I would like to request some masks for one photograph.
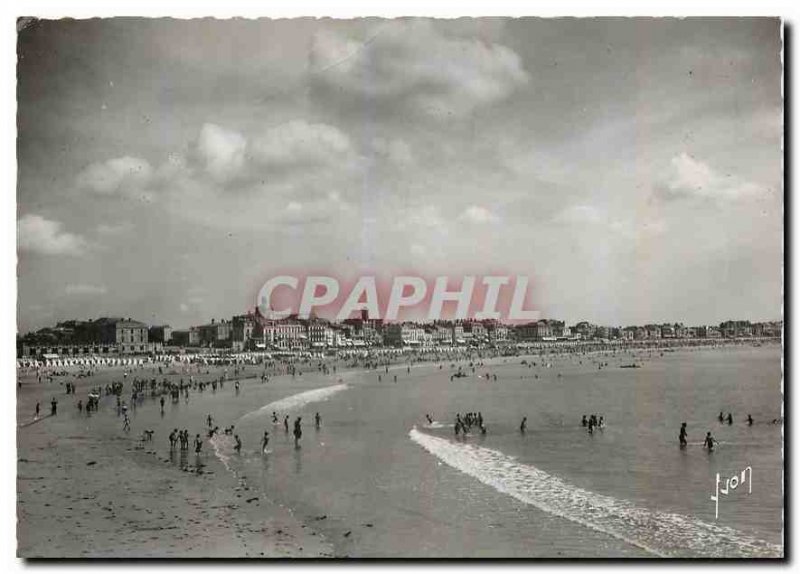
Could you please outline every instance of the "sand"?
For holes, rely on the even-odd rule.
[[[26,558],[122,558],[285,557],[318,558],[332,556],[332,546],[285,508],[261,496],[248,496],[247,486],[215,466],[209,452],[198,474],[193,453],[188,456],[188,468],[183,470],[157,453],[153,442],[143,442],[140,436],[121,435],[113,407],[105,406],[89,420],[71,416],[62,409],[73,409],[74,397],[65,395],[63,387],[56,383],[36,383],[36,377],[26,377],[18,395],[18,425],[28,425],[18,429],[17,493],[18,509],[18,556]],[[49,417],[51,395],[59,400],[62,416]],[[36,402],[41,401],[43,418],[30,424]],[[85,396],[84,389],[94,381],[79,381],[77,396]]]

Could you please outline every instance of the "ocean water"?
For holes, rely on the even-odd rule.
[[[222,405],[209,394],[192,398],[192,412],[206,405],[222,426],[233,423],[245,446],[240,454],[232,453],[233,438],[224,435],[212,441],[216,457],[251,488],[287,506],[333,542],[338,555],[369,557],[631,557],[668,556],[753,557],[782,555],[783,507],[782,425],[770,423],[781,415],[781,348],[775,345],[657,353],[532,357],[500,359],[478,368],[475,374],[462,362],[469,376],[451,380],[451,364],[395,367],[378,382],[378,371],[303,376],[296,380],[245,386],[241,394]],[[488,432],[457,439],[453,431],[455,414],[481,410]],[[739,475],[746,466],[752,468],[751,493],[745,485],[720,496],[719,517],[715,519],[715,478]],[[298,449],[281,424],[284,414],[303,417],[303,435]],[[581,414],[604,415],[607,427],[590,435],[580,424]],[[681,422],[687,422],[690,445],[680,450],[677,437]],[[721,443],[712,454],[701,448],[707,430]],[[733,412],[733,425],[718,423],[718,411]],[[266,455],[259,450],[264,429],[272,436]],[[314,412],[321,414],[322,427],[314,429]],[[528,419],[526,433],[518,431],[523,415]],[[748,412],[757,421],[752,427],[744,423]],[[273,426],[271,413],[277,410],[281,423]],[[636,369],[620,368],[632,362],[642,365]],[[429,425],[426,412],[437,422]]]

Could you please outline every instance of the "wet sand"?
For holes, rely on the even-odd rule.
[[[247,486],[222,470],[209,451],[198,461],[192,452],[187,457],[187,466],[183,471],[157,452],[155,440],[164,441],[166,437],[154,437],[153,442],[143,442],[140,434],[121,434],[111,396],[92,417],[74,417],[74,402],[86,396],[86,389],[102,380],[121,379],[120,369],[108,369],[91,378],[79,380],[76,395],[66,395],[58,382],[37,384],[35,376],[22,378],[24,385],[18,392],[18,426],[17,446],[18,556],[27,558],[74,557],[97,558],[154,557],[169,558],[234,557],[291,557],[314,558],[332,556],[332,547],[321,536],[292,515],[291,511],[263,497],[248,497]],[[60,413],[54,417],[49,416],[51,396],[58,399]],[[36,402],[41,401],[43,418],[31,424]],[[156,404],[139,407],[157,413]],[[75,381],[74,377],[56,377],[61,380]]]

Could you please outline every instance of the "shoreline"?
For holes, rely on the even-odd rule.
[[[166,439],[159,435],[156,443],[143,443],[134,436],[120,436],[118,419],[108,397],[99,412],[87,418],[71,416],[41,417],[36,425],[20,413],[31,413],[35,395],[57,395],[64,411],[99,380],[119,379],[126,367],[97,368],[90,378],[77,378],[78,368],[68,367],[69,376],[57,376],[53,382],[36,383],[36,371],[21,374],[30,380],[18,394],[18,422],[26,421],[17,428],[18,459],[17,464],[18,556],[26,558],[70,557],[75,558],[141,557],[160,558],[244,557],[249,558],[322,558],[348,556],[347,549],[312,528],[313,518],[301,519],[289,508],[255,487],[251,497],[247,481],[226,470],[207,444],[203,464],[179,469],[153,445]],[[286,396],[335,385],[337,378],[358,373],[382,372],[384,366],[392,370],[477,360],[478,356],[440,354],[436,357],[397,355],[391,363],[370,368],[360,363],[337,362],[337,373],[322,370],[326,361],[306,361],[302,367],[301,386]],[[481,357],[479,361],[487,366],[509,360],[552,353],[545,350]],[[658,348],[582,349],[577,353],[586,356],[616,352],[657,353]],[[295,386],[292,374],[271,374],[269,385],[276,383],[282,392]],[[245,389],[259,385],[258,365],[237,378]],[[196,378],[222,375],[225,365],[196,368]],[[148,399],[139,412],[147,417],[157,417],[156,401]],[[158,366],[154,363],[130,371],[129,379],[152,373]],[[74,381],[78,387],[77,394],[64,400],[63,383]],[[686,346],[687,351],[722,350],[732,345]],[[168,369],[170,379],[189,376],[178,369]],[[147,505],[152,496],[164,502],[154,509]],[[199,417],[201,407],[192,406],[187,408]],[[569,356],[576,351],[556,354]]]

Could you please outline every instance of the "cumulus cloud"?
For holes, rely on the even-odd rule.
[[[745,181],[731,174],[721,174],[705,163],[684,152],[672,158],[669,175],[663,182],[656,187],[657,194],[662,198],[668,200],[684,198],[701,198],[725,201],[732,201],[763,197],[770,193],[766,189],[753,183]]]
[[[96,295],[102,295],[107,293],[107,288],[101,285],[83,284],[68,284],[64,290],[67,295],[83,296]]]
[[[500,218],[489,210],[483,207],[475,205],[473,205],[466,208],[459,217],[460,221],[477,224],[485,224],[496,223],[500,221]]]
[[[62,231],[62,224],[35,214],[27,214],[18,220],[17,225],[18,250],[47,255],[66,255],[75,256],[82,255],[88,246],[86,240],[81,236]]]
[[[151,180],[153,173],[152,167],[146,160],[134,157],[125,156],[91,164],[78,174],[76,182],[79,188],[88,190],[99,195],[109,196],[119,194],[134,192],[147,185]]]
[[[226,129],[215,124],[207,123],[202,126],[195,148],[198,157],[204,169],[216,182],[223,183],[242,176],[242,170],[245,164],[245,154],[247,146],[247,141],[243,135],[235,131]]]
[[[517,53],[504,46],[475,39],[446,36],[430,20],[393,20],[382,24],[368,40],[362,43],[329,31],[321,32],[315,36],[312,50],[315,66],[314,82],[329,92],[347,97],[406,104],[412,110],[432,117],[445,114],[464,115],[479,107],[504,99],[517,88],[529,82],[529,77]]]
[[[251,152],[253,159],[262,165],[269,167],[280,167],[335,163],[347,158],[353,151],[349,137],[336,127],[321,123],[309,123],[303,120],[294,120],[268,130],[253,139]]]

